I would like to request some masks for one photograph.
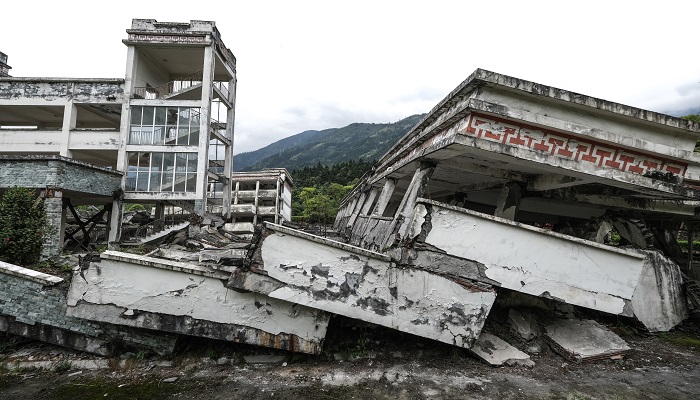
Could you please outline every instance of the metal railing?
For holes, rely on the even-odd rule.
[[[185,210],[180,210],[175,213],[166,215],[162,218],[137,227],[132,227],[122,228],[120,243],[128,243],[141,242],[145,239],[160,232],[162,232],[172,227],[188,222],[191,216],[191,213]]]
[[[157,99],[172,95],[174,94],[202,84],[203,78],[203,71],[199,71],[155,87],[134,87],[134,96],[139,98],[148,99]]]
[[[155,87],[135,87],[133,94],[135,98],[150,99],[148,100],[165,98],[189,89],[193,87],[201,85],[203,82],[203,71],[199,71],[186,76],[185,76]],[[229,97],[228,83],[223,81],[215,81],[213,84],[221,93],[227,101]]]

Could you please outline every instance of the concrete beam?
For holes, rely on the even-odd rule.
[[[230,274],[194,265],[118,252],[107,251],[101,254],[101,260],[89,262],[74,272],[68,297],[68,314],[85,319],[135,327],[186,334],[315,354],[321,352],[321,344],[326,332],[329,316],[323,312],[254,293],[242,293],[228,289],[223,284]]]
[[[420,336],[463,347],[469,347],[479,335],[496,295],[494,289],[461,284],[437,274],[412,268],[398,268],[384,255],[268,223],[267,236],[263,239],[253,271],[267,276],[283,285],[276,288],[274,284],[257,284],[239,288],[249,290],[259,290],[272,297],[366,321]],[[230,281],[229,284],[242,284]]]

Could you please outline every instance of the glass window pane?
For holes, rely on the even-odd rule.
[[[159,172],[151,172],[150,177],[150,184],[149,191],[154,192],[160,192],[161,190],[161,175],[163,175]]]
[[[159,172],[162,171],[163,155],[163,153],[153,153],[152,156],[151,171]]]
[[[155,125],[165,125],[166,123],[166,107],[156,107],[155,110]]]
[[[143,116],[142,125],[145,126],[151,126],[153,125],[154,113],[154,107],[143,107]]]
[[[194,146],[198,146],[199,144],[199,127],[194,125],[191,129],[189,137],[189,145]]]
[[[187,153],[176,153],[176,166],[175,168],[176,172],[185,172],[186,170],[187,158]]]
[[[196,181],[197,177],[196,174],[187,174],[186,191],[189,192],[196,192]]]
[[[179,108],[179,123],[180,127],[185,127],[189,126],[190,113],[190,109],[188,108]]]
[[[165,140],[165,126],[155,126],[153,129],[154,134],[153,135],[153,144],[157,145],[161,145],[164,144]]]
[[[183,127],[181,125],[178,129],[177,145],[188,145],[189,128],[187,126]]]
[[[174,191],[177,192],[184,192],[185,190],[186,173],[176,173],[175,176],[175,180]]]
[[[130,169],[127,173],[126,183],[125,190],[128,191],[134,191],[136,187],[136,182],[137,174],[135,170]]]
[[[131,125],[141,125],[142,111],[142,107],[140,106],[132,106],[131,109]]]
[[[200,120],[200,109],[198,108],[193,108],[191,109],[190,110],[190,127],[199,126]]]
[[[187,172],[195,172],[197,171],[197,167],[198,157],[197,153],[188,153],[187,170]]]

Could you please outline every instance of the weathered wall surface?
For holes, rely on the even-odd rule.
[[[633,295],[631,304],[634,315],[639,320],[651,331],[668,331],[688,317],[687,302],[682,289],[682,278],[679,266],[656,251],[641,251],[646,257],[643,270]]]
[[[310,353],[320,353],[322,340],[325,336],[329,316],[324,312],[278,300],[256,293],[240,293],[227,288],[224,283],[230,274],[188,264],[116,252],[104,252],[101,260],[91,262],[87,268],[75,272],[70,289],[68,314],[92,320],[143,328],[201,336]]]
[[[264,239],[261,252],[264,272],[271,278],[282,283],[281,287],[271,289],[268,296],[297,303],[400,330],[409,333],[462,347],[470,347],[481,331],[495,298],[495,291],[489,288],[464,285],[430,272],[409,268],[401,269],[394,267],[386,256],[281,227],[267,224],[275,232]]]
[[[146,333],[119,329],[66,315],[66,289],[58,286],[64,280],[60,278],[6,263],[0,261],[0,330],[9,333],[101,355],[110,355],[115,344],[123,342],[133,345],[148,347],[162,354],[171,352],[174,346],[174,336],[165,334],[156,336]]]
[[[5,156],[0,158],[0,187],[6,187],[19,186],[43,189],[49,187],[111,197],[114,191],[120,187],[122,174],[114,171],[109,171],[61,157],[31,156],[21,157]]]
[[[124,79],[92,79],[72,80],[68,78],[11,78],[0,82],[0,100],[14,100],[39,99],[43,101],[52,101],[60,99],[71,99],[83,102],[103,101],[123,102],[124,84]]]
[[[568,303],[615,314],[623,313],[626,303],[631,299],[643,269],[644,256],[636,253],[606,246],[496,217],[421,199],[414,223],[412,237],[423,235],[424,242],[453,256],[476,261],[484,265],[486,277],[500,283],[503,287],[532,295],[559,299]]]

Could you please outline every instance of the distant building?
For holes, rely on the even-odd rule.
[[[252,172],[234,172],[232,178],[232,224],[229,230],[235,233],[245,234],[253,232],[255,225],[264,222],[271,222],[279,224],[285,221],[291,221],[291,196],[293,184],[291,176],[285,168],[274,168]]]
[[[9,71],[11,68],[7,63],[7,55],[1,52],[0,53],[0,77],[9,77]]]

